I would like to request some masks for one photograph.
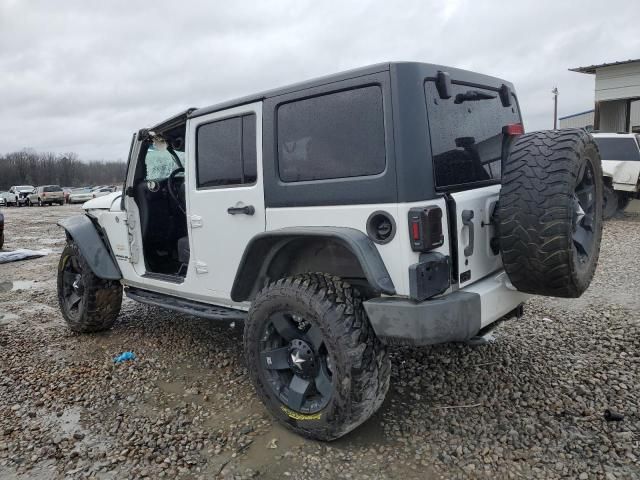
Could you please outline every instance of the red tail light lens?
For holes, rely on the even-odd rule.
[[[519,123],[514,123],[516,124],[510,124],[504,127],[502,132],[506,135],[511,136],[515,136],[522,135],[525,133],[523,124]]]
[[[417,207],[410,209],[408,216],[409,224],[409,230],[412,250],[415,251],[425,252],[440,246],[444,243],[444,238],[442,226],[442,210],[437,206],[429,206],[427,207]]]

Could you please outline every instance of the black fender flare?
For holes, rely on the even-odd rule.
[[[99,278],[110,280],[118,280],[123,277],[120,270],[98,230],[98,228],[88,216],[84,215],[78,215],[59,220],[58,225],[65,229],[68,236],[72,238],[77,245],[92,271]]]
[[[250,299],[255,286],[259,279],[260,272],[264,272],[277,253],[292,241],[307,238],[311,239],[326,238],[340,243],[352,253],[358,261],[367,280],[374,292],[393,296],[396,292],[393,282],[377,249],[373,242],[366,234],[359,230],[347,227],[288,227],[261,233],[253,237],[246,247],[235,277],[231,293],[232,300],[238,302]]]

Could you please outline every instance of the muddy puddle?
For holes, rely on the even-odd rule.
[[[4,293],[13,291],[26,290],[32,288],[35,282],[32,280],[4,280],[0,282],[0,293]]]

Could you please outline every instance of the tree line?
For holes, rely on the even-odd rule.
[[[0,155],[0,190],[6,190],[15,185],[29,185],[33,186],[55,184],[65,187],[74,187],[100,185],[111,185],[123,183],[126,167],[126,163],[119,161],[82,161],[76,153],[57,154],[50,152],[39,152],[29,149]]]

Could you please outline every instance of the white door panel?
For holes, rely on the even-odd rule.
[[[450,194],[456,203],[456,219],[459,284],[461,288],[478,280],[501,268],[502,264],[500,254],[492,251],[490,241],[495,234],[494,228],[491,224],[491,216],[494,207],[499,197],[500,185],[483,187]]]
[[[187,178],[187,208],[191,255],[190,256],[190,270],[196,277],[193,287],[198,294],[207,296],[217,302],[228,302],[235,275],[248,242],[257,234],[265,231],[265,215],[262,170],[262,103],[255,103],[191,119],[187,124],[189,174]],[[198,128],[204,124],[255,113],[256,123],[256,158],[257,180],[254,184],[197,188],[196,137]]]

